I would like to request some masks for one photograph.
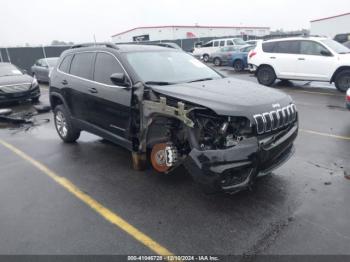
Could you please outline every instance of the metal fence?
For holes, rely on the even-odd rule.
[[[0,62],[9,62],[19,67],[19,68],[27,70],[28,73],[32,73],[30,71],[31,66],[35,63],[35,61],[41,58],[48,57],[58,57],[65,50],[70,48],[70,46],[45,46],[43,47],[18,47],[4,48],[0,48]]]

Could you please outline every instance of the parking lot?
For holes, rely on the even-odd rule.
[[[218,255],[301,254],[350,254],[350,229],[349,225],[350,209],[350,112],[344,108],[344,95],[328,84],[300,82],[277,82],[273,87],[289,94],[294,100],[299,111],[300,121],[300,131],[296,143],[296,152],[292,159],[268,176],[261,178],[251,190],[234,195],[222,194],[204,195],[185,171],[181,169],[175,176],[160,176],[150,169],[145,172],[134,171],[131,167],[130,153],[124,149],[92,135],[83,133],[77,144],[64,144],[58,137],[52,121],[52,112],[35,116],[34,125],[16,126],[1,125],[0,134],[1,163],[0,168],[0,225],[1,231],[0,254],[165,254],[170,253],[178,255],[193,254]],[[248,73],[235,73],[229,66],[218,69],[228,76],[256,82],[255,78]],[[41,84],[41,103],[48,104],[48,86]],[[15,111],[30,111],[31,103],[12,106]]]

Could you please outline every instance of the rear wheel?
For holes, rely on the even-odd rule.
[[[243,61],[241,60],[236,60],[233,65],[233,66],[235,70],[235,71],[240,72],[244,70],[244,68]]]
[[[274,83],[276,79],[276,75],[274,70],[272,67],[268,66],[263,66],[259,68],[257,72],[257,78],[259,83],[266,86],[270,86]]]
[[[341,92],[346,92],[350,87],[350,70],[344,70],[342,71],[336,75],[335,80],[335,85],[337,89]]]
[[[204,54],[203,57],[203,61],[207,63],[209,60],[209,55],[208,54]]]
[[[214,61],[213,60],[215,66],[220,66],[221,65],[221,61],[220,58],[215,58]]]
[[[63,105],[59,105],[55,107],[54,112],[54,121],[57,132],[62,140],[67,143],[72,143],[76,141],[79,138],[80,134],[80,130],[76,129],[73,125],[71,118],[66,109]]]

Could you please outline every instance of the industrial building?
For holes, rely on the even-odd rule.
[[[112,36],[112,41],[116,43],[138,42],[147,41],[154,41],[186,39],[203,38],[225,37],[228,36],[256,36],[261,37],[267,35],[271,32],[269,27],[243,26],[201,26],[197,25],[193,26],[187,26],[169,25],[167,26],[155,26],[139,27],[135,28],[122,32],[116,34]]]
[[[350,33],[350,12],[330,17],[327,17],[314,20],[310,21],[311,25],[310,31],[311,35],[316,35],[325,36],[333,38],[337,35]]]

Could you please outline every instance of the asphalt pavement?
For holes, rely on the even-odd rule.
[[[296,153],[286,164],[274,171],[272,175],[259,179],[252,190],[233,195],[224,194],[204,195],[185,171],[181,170],[174,176],[161,176],[150,170],[140,172],[132,170],[129,151],[85,132],[76,144],[63,144],[57,135],[52,120],[52,112],[35,116],[35,126],[10,127],[2,125],[0,131],[0,229],[0,254],[158,254],[165,250],[177,255],[192,254],[222,255],[261,254],[350,254],[350,180],[346,179],[350,172],[350,111],[345,109],[344,96],[332,86],[322,83],[292,82],[277,82],[275,87],[292,96],[298,108],[300,117],[300,133],[295,143]],[[236,74],[229,68],[220,68],[224,74],[249,81],[257,81],[247,73]],[[31,110],[31,103],[11,106],[18,112]],[[42,84],[42,104],[48,103],[48,88]]]

